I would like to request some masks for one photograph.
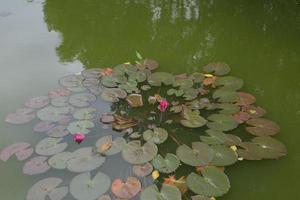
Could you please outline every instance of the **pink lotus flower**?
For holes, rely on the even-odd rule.
[[[81,133],[75,133],[73,136],[73,140],[79,144],[85,139],[85,135]]]
[[[166,100],[161,100],[160,102],[159,109],[161,112],[165,112],[169,105],[169,102]]]

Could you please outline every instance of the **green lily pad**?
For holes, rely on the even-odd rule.
[[[225,174],[215,167],[207,167],[201,172],[202,176],[197,174],[193,172],[192,173],[188,175],[187,180],[186,180],[188,188],[197,194],[207,196],[211,196],[218,197],[223,195],[229,191],[230,187],[230,183],[228,178]]]
[[[223,89],[232,90],[237,90],[242,88],[243,84],[243,80],[239,78],[231,76],[225,76],[223,77],[218,77],[214,83],[217,86],[223,86]]]
[[[256,145],[260,147],[260,151],[259,151],[261,156],[266,159],[276,159],[283,156],[287,154],[287,150],[285,146],[279,141],[271,137],[267,136],[259,136],[261,137],[256,137],[252,139],[252,142],[256,144]]]
[[[183,126],[191,128],[196,128],[204,126],[207,122],[208,121],[201,116],[200,117],[200,112],[197,110],[188,109],[184,109],[183,111],[183,115],[184,119],[180,121]]]
[[[186,89],[184,89],[184,93],[183,98],[184,96],[185,100],[189,101],[193,100],[198,97],[199,91],[198,89],[190,88]]]
[[[93,170],[101,166],[105,161],[105,157],[102,156],[98,154],[94,153],[92,147],[83,147],[85,148],[81,148],[73,152],[73,157],[67,161],[67,167],[69,171],[76,172],[84,172]]]
[[[262,150],[259,146],[251,142],[243,142],[238,145],[243,148],[237,148],[237,153],[242,159],[251,160],[260,160],[264,158],[259,154],[261,154],[260,150]]]
[[[96,101],[96,96],[90,93],[77,93],[79,94],[74,94],[70,96],[69,101],[71,105],[78,107],[86,107],[90,105],[92,103]]]
[[[62,152],[57,154],[56,154],[51,157],[48,161],[48,163],[52,168],[59,169],[65,169],[67,166],[67,161],[74,157],[73,153],[69,152]]]
[[[215,145],[210,147],[214,150],[214,156],[212,161],[210,162],[215,166],[226,166],[234,164],[238,159],[237,155],[232,149],[227,147],[228,146],[222,145]]]
[[[118,86],[120,89],[124,90],[128,93],[139,92],[139,90],[137,86],[139,84],[134,80],[130,80],[126,82],[121,84]]]
[[[63,200],[64,198],[68,193],[68,187],[58,187],[63,181],[62,179],[54,177],[48,177],[37,182],[31,187],[27,194],[26,199],[27,200],[47,200],[45,199],[54,200]]]
[[[135,81],[136,81],[140,83],[145,81],[147,78],[147,76],[145,72],[143,71],[138,71],[134,72],[128,74],[129,76],[128,78],[130,82],[132,80]]]
[[[158,150],[157,146],[153,143],[149,142],[147,142],[143,145],[140,144],[142,143],[138,140],[134,140],[129,142],[123,147],[122,154],[122,155],[124,159],[125,160],[131,164],[142,164],[147,162],[153,159],[156,155],[158,151]]]
[[[250,105],[254,103],[255,103],[256,99],[254,96],[248,93],[242,92],[237,92],[237,97],[236,101],[237,105],[244,106]]]
[[[198,142],[193,142],[192,144],[192,148],[184,144],[178,147],[176,151],[176,154],[179,159],[186,164],[192,166],[203,166],[207,165],[212,161],[214,153],[213,149],[211,147],[204,143]]]
[[[228,89],[224,88],[221,88],[216,90],[215,91],[213,94],[213,98],[215,99],[218,99],[219,102],[229,103],[230,102],[234,102],[236,100],[237,94],[235,91]]]
[[[126,141],[124,138],[120,137],[118,137],[113,140],[112,136],[110,135],[106,136],[104,136],[97,140],[96,144],[97,152],[98,152],[104,155],[113,155],[118,153],[121,152],[121,151],[126,143]]]
[[[232,114],[236,113],[240,110],[239,106],[235,105],[236,104],[226,103],[221,103],[223,104],[218,104],[217,107],[219,109],[223,109],[219,111],[219,113],[224,114]]]
[[[67,148],[68,144],[66,142],[60,143],[63,139],[64,138],[55,138],[49,137],[40,141],[35,148],[36,153],[40,155],[46,156],[53,155],[59,153],[63,151]]]
[[[117,83],[114,77],[115,76],[110,75],[108,76],[103,76],[101,79],[102,86],[103,85],[106,87],[112,88],[117,87]]]
[[[134,165],[132,168],[134,174],[139,177],[145,177],[149,175],[153,170],[153,165],[148,162],[149,163],[138,165]]]
[[[101,77],[102,69],[98,68],[93,68],[91,69],[86,69],[81,72],[82,76],[84,76],[86,78],[97,78],[97,79]]]
[[[84,108],[76,110],[73,114],[73,116],[75,119],[82,120],[90,120],[95,118],[96,116],[97,109],[94,107],[86,107],[88,108]]]
[[[169,173],[173,172],[178,168],[180,164],[180,160],[178,159],[176,155],[169,153],[167,153],[164,159],[161,155],[157,155],[152,161],[152,163],[155,169],[162,173]]]
[[[84,134],[88,134],[90,131],[90,129],[95,127],[95,124],[93,122],[86,120],[79,120],[81,121],[77,121],[71,122],[67,128],[70,133],[73,134],[80,132],[80,133]]]
[[[169,85],[173,84],[174,80],[174,76],[172,74],[165,72],[154,72],[156,73],[152,73],[148,78],[148,83],[152,86],[161,86],[162,84]]]
[[[149,129],[143,132],[143,137],[145,141],[152,142],[156,144],[160,144],[167,140],[168,136],[168,132],[165,129],[161,128],[154,128],[153,130]]]
[[[213,114],[206,118],[212,122],[210,122],[207,123],[207,126],[211,129],[222,131],[227,131],[235,129],[238,125],[238,122],[231,116],[223,114]]]
[[[49,106],[42,109],[37,112],[37,116],[40,120],[45,121],[51,121],[56,122],[62,119],[64,115],[69,114],[72,110],[73,112],[73,108],[68,106],[69,107],[57,107]]]
[[[141,88],[141,90],[146,91],[150,90],[151,88],[151,86],[149,85],[142,85]]]
[[[115,102],[119,101],[120,97],[121,99],[126,97],[127,95],[127,94],[124,90],[117,88],[106,88],[102,91],[101,96],[102,100],[109,102]]]
[[[202,82],[205,78],[204,74],[203,73],[195,72],[189,77],[195,82],[193,83],[202,83]]]
[[[141,200],[162,200],[160,199],[169,200],[181,200],[181,194],[180,190],[176,187],[168,184],[162,184],[162,186],[160,190],[160,192],[156,185],[151,185],[144,189],[140,197]]]
[[[254,118],[256,119],[251,119],[246,122],[248,125],[252,125],[246,128],[247,131],[252,134],[258,136],[265,136],[274,135],[280,131],[280,127],[274,122],[270,120],[262,118]]]
[[[213,73],[218,76],[220,76],[228,74],[230,71],[231,70],[228,64],[220,62],[213,62],[215,63],[210,63],[203,67],[203,71],[207,73]]]
[[[110,186],[111,182],[110,178],[105,174],[101,172],[98,172],[92,179],[90,172],[86,172],[78,175],[74,177],[71,181],[70,186],[70,192],[75,199],[80,200],[94,200],[101,196],[102,195],[107,192]]]
[[[213,200],[210,198],[205,196],[199,195],[194,195],[196,196],[192,196],[191,199],[192,200]]]
[[[228,146],[235,146],[233,145],[237,146],[242,142],[241,138],[238,137],[238,136],[231,134],[226,134],[226,140],[225,144]]]
[[[227,136],[226,134],[225,134],[221,131],[209,129],[205,131],[209,136],[200,136],[201,141],[205,142],[204,143],[212,145],[223,144],[226,142]]]
[[[179,97],[183,95],[184,93],[185,92],[181,89],[177,89],[179,90],[172,88],[167,91],[167,95],[171,96],[172,95],[176,95],[174,96]]]

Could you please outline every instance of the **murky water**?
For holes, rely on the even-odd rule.
[[[32,133],[31,126],[12,126],[3,122],[6,114],[21,106],[23,102],[31,97],[41,95],[57,85],[57,80],[63,75],[80,71],[84,68],[110,66],[133,59],[136,50],[159,61],[161,70],[175,73],[196,71],[210,61],[226,61],[232,68],[232,74],[244,79],[246,83],[244,89],[257,97],[258,103],[268,111],[267,117],[279,123],[282,130],[276,137],[285,143],[288,148],[288,156],[278,161],[252,161],[240,163],[228,168],[226,172],[230,179],[232,188],[229,193],[220,199],[238,200],[237,199],[254,200],[297,198],[300,193],[298,189],[300,162],[298,127],[300,123],[300,13],[300,3],[294,0],[286,1],[217,1],[175,0],[166,1],[150,0],[118,0],[114,1],[104,0],[63,0],[34,1],[16,0],[0,0],[0,90],[2,94],[0,100],[1,111],[0,116],[0,149],[9,144],[19,141],[26,141],[34,144],[42,138]],[[0,199],[13,200],[24,199],[27,191],[40,177],[30,177],[22,174],[22,163],[12,160],[6,163],[0,162]]]

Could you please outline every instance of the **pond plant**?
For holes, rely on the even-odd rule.
[[[35,123],[33,127],[34,132],[45,133],[45,137],[35,147],[25,142],[15,143],[1,150],[0,159],[5,162],[14,155],[21,161],[25,161],[23,172],[28,175],[36,175],[45,173],[51,169],[67,170],[76,174],[69,183],[63,183],[62,178],[52,176],[44,178],[33,185],[26,196],[27,200],[40,200],[45,199],[60,200],[70,193],[77,200],[109,200],[111,195],[119,199],[164,200],[178,200],[182,199],[203,200],[215,199],[226,194],[230,188],[229,178],[225,173],[226,167],[245,160],[277,159],[287,154],[286,147],[279,141],[271,137],[280,131],[280,127],[274,122],[265,118],[266,111],[255,104],[256,99],[253,95],[240,91],[244,83],[242,79],[229,75],[231,67],[221,62],[210,63],[203,67],[203,72],[176,75],[166,72],[157,71],[158,63],[151,59],[144,59],[138,54],[138,61],[134,64],[126,63],[118,65],[113,68],[103,68],[87,69],[78,74],[67,75],[59,80],[60,87],[50,90],[47,96],[34,97],[25,103],[25,107],[7,115],[5,121],[12,124]],[[122,159],[132,165],[132,176],[113,180],[101,170],[101,166],[116,154],[122,155]],[[119,132],[119,136],[102,134],[97,127],[101,124]],[[105,101],[110,105],[110,112],[102,112],[99,102]],[[93,136],[94,145],[86,146],[84,141]],[[75,143],[77,147],[71,153],[67,147]],[[152,179],[151,184],[146,184],[142,181],[145,177]]]

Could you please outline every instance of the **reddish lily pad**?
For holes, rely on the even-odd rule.
[[[35,157],[26,162],[23,168],[23,173],[29,175],[34,175],[43,173],[49,170],[50,168],[50,167],[47,162],[47,160],[48,158],[44,156],[38,156],[36,157]]]
[[[21,161],[26,159],[30,157],[31,156],[33,152],[33,148],[29,147],[32,146],[28,143],[22,142],[21,143],[17,143],[10,145],[3,149],[0,153],[0,159],[3,161],[7,161],[11,156],[16,155],[17,159]]]
[[[280,127],[274,122],[270,120],[262,118],[254,118],[256,119],[251,119],[246,122],[249,126],[250,125],[252,126],[246,127],[246,130],[250,133],[257,136],[265,136],[274,135],[280,131]]]
[[[136,165],[134,165],[132,169],[133,169],[133,173],[137,176],[140,177],[144,177],[149,175],[153,171],[153,167],[151,163],[147,162],[146,164]]]
[[[236,98],[237,105],[244,106],[250,105],[256,102],[256,98],[251,94],[244,92],[237,92],[237,100]]]
[[[124,199],[130,199],[137,195],[140,192],[141,188],[141,184],[139,180],[137,178],[133,177],[128,177],[126,181],[124,183],[121,179],[117,179],[113,181],[111,188],[112,193],[119,198]]]
[[[65,88],[57,88],[53,89],[48,92],[48,96],[51,98],[62,97],[69,96],[71,95],[71,91]]]
[[[43,107],[49,104],[49,97],[47,96],[38,96],[40,97],[36,97],[32,98],[25,103],[25,106],[30,107],[28,108],[38,109]]]
[[[240,111],[236,113],[233,115],[234,120],[235,120],[239,123],[241,124],[247,121],[251,118],[250,114],[247,114],[249,113],[242,111]]]
[[[9,113],[7,116],[6,115],[5,122],[13,124],[23,124],[27,123],[31,121],[35,118],[35,114],[33,109],[31,108],[22,108],[17,110],[13,113]]]
[[[104,69],[98,68],[95,68],[91,69],[86,69],[81,72],[82,75],[86,78],[100,78],[102,75],[102,70]]]
[[[242,108],[243,112],[246,112],[250,117],[251,118],[258,118],[264,116],[266,113],[266,111],[262,108],[258,106],[250,105],[248,106],[243,106]]]
[[[36,132],[44,132],[48,131],[56,126],[55,125],[53,122],[49,121],[42,121],[38,123],[34,126],[33,130]]]
[[[124,145],[126,144],[126,140],[124,138],[120,137],[118,137],[113,140],[112,136],[110,135],[109,135],[101,137],[98,141],[97,139],[96,145],[97,151],[98,152],[104,155],[113,155],[118,153],[122,150]]]

